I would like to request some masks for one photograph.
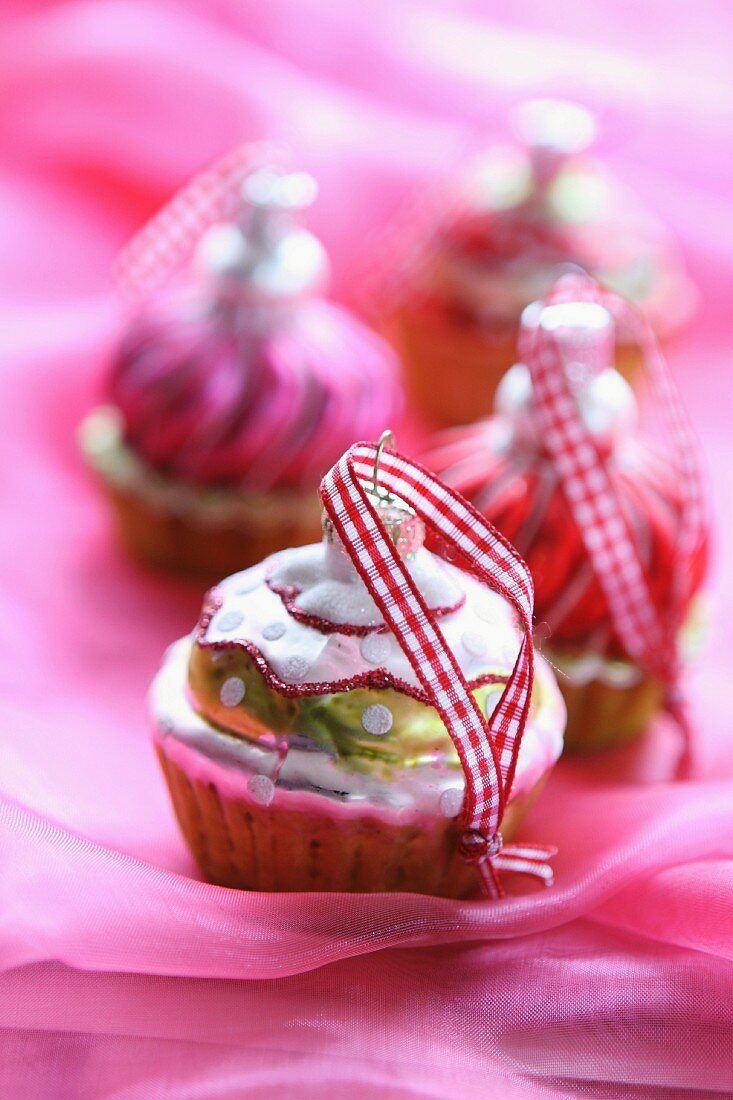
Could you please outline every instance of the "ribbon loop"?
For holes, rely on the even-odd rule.
[[[652,597],[644,565],[604,458],[582,420],[568,380],[556,337],[539,327],[521,332],[521,355],[531,374],[536,403],[545,431],[545,441],[594,570],[605,595],[614,629],[627,654],[650,675],[666,686],[665,709],[678,726],[683,746],[676,777],[685,779],[690,774],[692,757],[692,728],[679,684],[681,669],[678,640],[689,599],[693,561],[705,537],[707,510],[697,441],[651,326],[641,312],[616,294],[602,288],[583,272],[561,277],[543,304],[594,302],[608,309],[617,325],[625,325],[642,351],[645,367],[671,443],[669,458],[678,475],[680,506],[672,589],[664,607],[659,608]]]
[[[545,442],[595,572],[605,594],[614,628],[627,654],[651,675],[670,685],[676,682],[680,670],[676,635],[684,617],[692,557],[699,546],[705,526],[704,496],[696,444],[680,399],[649,324],[637,310],[581,273],[562,277],[543,304],[594,302],[607,308],[617,323],[629,325],[645,356],[646,367],[672,442],[671,457],[679,473],[681,501],[674,588],[666,608],[658,609],[651,594],[644,566],[607,466],[579,412],[555,335],[540,327],[522,332],[521,355],[531,374],[536,406],[543,423]]]
[[[454,742],[465,775],[466,787],[462,816],[464,831],[459,848],[478,866],[485,892],[491,897],[501,896],[492,861],[504,810],[511,791],[517,757],[529,711],[533,679],[533,648],[531,638],[533,588],[529,570],[516,551],[469,503],[420,465],[386,449],[380,455],[380,482],[385,489],[408,503],[458,554],[470,556],[479,577],[513,604],[524,631],[516,661],[498,704],[489,721],[482,713],[450,648],[411,575],[384,530],[366,486],[372,477],[377,449],[373,443],[356,443],[325,476],[320,487],[324,506],[353,563]]]
[[[135,301],[159,288],[187,258],[205,230],[217,221],[235,216],[241,186],[247,175],[256,168],[282,159],[283,153],[274,143],[260,142],[237,146],[198,174],[177,192],[132,238],[119,254],[113,271],[122,297]]]
[[[557,853],[557,849],[551,846],[529,845],[516,843],[505,846],[493,860],[495,872],[503,871],[528,875],[538,878],[547,888],[554,883],[554,874],[549,862]]]

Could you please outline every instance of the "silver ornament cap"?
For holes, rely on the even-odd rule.
[[[425,526],[422,519],[409,504],[395,495],[388,492],[379,485],[379,468],[382,451],[387,447],[394,449],[394,434],[389,430],[384,430],[377,445],[372,481],[363,483],[388,537],[402,559],[409,559],[423,546],[425,537]],[[342,541],[325,509],[322,513],[322,527],[325,545],[336,547],[345,553]]]
[[[595,116],[582,105],[559,99],[542,98],[529,100],[518,105],[512,113],[511,124],[516,136],[528,149],[534,176],[540,185],[547,183],[557,174],[567,158],[580,154],[592,144],[596,136],[597,126]]]
[[[569,382],[581,418],[600,446],[608,449],[634,428],[637,418],[637,405],[632,389],[613,365],[614,343],[614,324],[610,313],[600,304],[588,302],[557,303],[548,307],[537,301],[526,307],[520,323],[525,330],[541,328],[552,334],[557,342]],[[498,386],[495,399],[495,412],[510,424],[513,444],[535,449],[541,445],[542,429],[534,404],[531,373],[526,363],[517,363],[509,370]]]
[[[319,240],[299,224],[299,216],[313,203],[318,191],[315,179],[306,172],[289,172],[275,164],[254,168],[243,181],[236,220],[216,224],[205,233],[197,250],[196,263],[206,277],[214,281],[217,290],[222,296],[259,305],[286,303],[322,290],[328,282],[329,264],[325,249]]]

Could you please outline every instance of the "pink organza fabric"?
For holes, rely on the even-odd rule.
[[[732,593],[730,446],[733,242],[730,58],[733,18],[726,4],[524,3],[512,5],[382,0],[157,3],[140,0],[88,0],[57,5],[15,4],[0,27],[0,388],[1,610],[0,722],[0,1096],[40,1098],[287,1097],[415,1098],[576,1096],[645,1098],[729,1094],[733,1088],[733,728],[730,699]],[[105,510],[77,457],[74,428],[99,394],[100,370],[119,321],[107,268],[121,241],[189,174],[242,138],[287,139],[323,183],[312,224],[332,250],[338,296],[356,300],[382,231],[414,189],[442,170],[466,138],[466,120],[495,133],[506,103],[526,90],[578,93],[601,109],[610,163],[675,226],[704,297],[697,326],[673,349],[673,366],[705,443],[721,523],[707,650],[689,679],[699,734],[695,779],[674,785],[675,739],[661,726],[645,745],[595,763],[562,761],[525,829],[528,838],[560,844],[555,888],[493,904],[398,896],[278,896],[235,893],[199,882],[176,828],[149,743],[143,697],[166,644],[192,627],[202,593],[134,570],[113,545]]]

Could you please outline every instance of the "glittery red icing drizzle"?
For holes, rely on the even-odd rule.
[[[337,633],[350,636],[365,637],[372,634],[387,632],[384,623],[372,625],[361,625],[346,623],[335,623],[324,618],[316,616],[298,607],[296,601],[302,590],[295,586],[278,586],[268,577],[265,582],[272,592],[280,597],[287,611],[295,620],[324,634]],[[459,610],[465,605],[465,594],[461,594],[459,598],[453,605],[432,609],[435,617],[441,617]]]
[[[282,681],[274,672],[258,647],[247,639],[229,639],[216,642],[209,641],[206,636],[210,622],[224,602],[215,587],[207,595],[194,635],[195,644],[206,651],[216,652],[233,649],[246,652],[252,659],[270,688],[288,698],[324,695],[348,691],[355,688],[369,688],[377,690],[393,689],[426,705],[433,705],[428,695],[421,687],[409,683],[381,668],[376,668],[360,674],[331,681],[322,681],[292,684]],[[471,680],[468,685],[474,690],[489,684],[507,683],[509,676],[487,672]]]

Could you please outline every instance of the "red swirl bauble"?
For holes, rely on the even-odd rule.
[[[496,417],[467,428],[447,432],[438,438],[424,460],[440,477],[463,494],[513,543],[530,567],[535,587],[535,620],[538,639],[568,650],[593,649],[617,658],[627,657],[614,633],[607,601],[592,566],[584,543],[549,457],[540,447],[515,446],[510,427],[503,418]],[[606,457],[607,467],[640,556],[654,604],[663,616],[672,591],[681,508],[680,490],[674,471],[660,453],[629,435],[618,442]],[[685,594],[688,604],[703,579],[707,557],[707,538],[694,555]]]

